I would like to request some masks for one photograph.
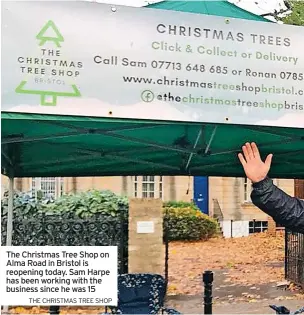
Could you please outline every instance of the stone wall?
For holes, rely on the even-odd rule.
[[[158,199],[131,199],[129,209],[129,273],[154,273],[164,275],[165,251],[163,241],[163,216],[162,201]],[[138,233],[138,222],[153,222],[154,226],[154,233]]]
[[[259,221],[268,221],[268,215],[254,206],[252,202],[244,200],[244,179],[242,178],[209,177],[209,204],[210,214],[212,216],[215,206],[213,199],[217,199],[225,220],[239,220],[250,221],[254,220]],[[292,196],[294,195],[294,180],[290,179],[278,179],[274,181],[276,185],[284,191]]]

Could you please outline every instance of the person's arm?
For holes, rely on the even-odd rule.
[[[251,194],[251,197],[253,204],[273,218],[275,222],[295,232],[299,232],[304,233],[304,201],[294,197],[290,196],[273,184],[273,181],[267,177],[260,182],[253,183],[253,190]]]
[[[244,169],[247,178],[251,180],[253,184],[253,190],[251,197],[254,204],[260,209],[269,215],[278,223],[286,227],[295,232],[299,232],[304,233],[304,202],[297,198],[291,197],[274,185],[272,181],[267,176],[270,169],[273,155],[269,154],[264,163],[261,159],[257,145],[254,143],[247,143],[242,147],[243,153],[238,154],[239,159]]]

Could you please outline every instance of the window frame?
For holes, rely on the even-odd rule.
[[[41,191],[44,198],[47,197],[56,198],[54,199],[58,198],[64,194],[64,181],[62,177],[33,177],[35,178],[31,178],[31,185],[30,189],[32,197],[37,198],[38,192]]]
[[[249,221],[248,230],[249,234],[261,233],[267,231],[268,229],[268,221],[261,221],[251,220],[253,221]]]
[[[252,184],[251,180],[250,180],[246,177],[244,177],[242,183],[242,199],[243,203],[252,203],[250,195],[251,195],[252,189]]]
[[[134,198],[152,198],[159,199],[163,200],[164,193],[163,176],[133,176],[132,179],[132,194]]]

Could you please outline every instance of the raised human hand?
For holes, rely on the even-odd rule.
[[[264,163],[261,159],[259,151],[258,146],[254,143],[247,143],[244,145],[242,147],[243,154],[241,153],[238,154],[239,159],[244,169],[245,173],[248,178],[252,183],[256,183],[261,181],[266,178],[271,166],[272,159],[273,155],[269,154]]]

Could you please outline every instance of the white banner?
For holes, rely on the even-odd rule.
[[[2,2],[2,111],[55,114],[202,122],[304,127],[304,59],[303,55],[304,29],[299,27],[170,11],[144,8],[114,7],[102,4],[86,2]]]

